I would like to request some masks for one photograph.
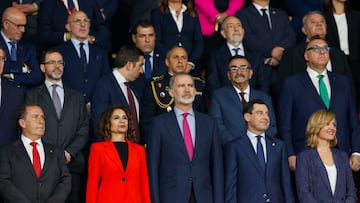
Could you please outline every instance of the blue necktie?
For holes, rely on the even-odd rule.
[[[150,54],[146,54],[148,55],[145,55],[145,75],[146,79],[147,79],[151,78],[152,72],[151,67],[150,56],[151,58]]]
[[[81,42],[80,45],[80,59],[83,65],[86,66],[87,64],[86,54],[84,48],[84,43]]]
[[[257,156],[259,160],[260,166],[262,169],[265,175],[265,160],[263,146],[261,142],[261,138],[262,138],[260,135],[255,137],[257,137]]]
[[[265,24],[266,24],[268,29],[270,30],[271,28],[269,21],[268,14],[266,12],[267,9],[260,9],[262,12],[262,17],[265,22]]]
[[[239,55],[239,52],[240,48],[235,48],[231,49],[235,52],[235,55]]]
[[[71,12],[73,10],[74,6],[73,0],[68,0],[68,8]]]
[[[10,57],[12,61],[16,61],[17,60],[16,49],[16,42],[10,41],[9,44],[11,45],[10,56]]]

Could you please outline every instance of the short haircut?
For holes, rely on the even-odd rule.
[[[49,48],[51,49],[48,49],[42,52],[41,61],[42,64],[45,63],[45,59],[48,54],[57,53],[61,55],[62,56],[61,52],[53,48]]]
[[[318,136],[321,129],[325,126],[329,124],[332,120],[336,120],[336,116],[333,112],[326,110],[322,109],[317,111],[316,111],[312,114],[308,120],[308,121],[306,129],[306,146],[312,148],[316,148],[318,144]],[[330,141],[330,147],[332,147],[336,146],[337,142],[337,140],[336,135],[334,140]]]
[[[18,120],[22,119],[26,116],[27,112],[27,108],[30,107],[37,107],[41,108],[41,106],[37,104],[33,103],[26,103],[24,104],[23,104],[17,109],[16,116],[17,121],[20,121]]]
[[[239,55],[235,55],[231,57],[228,61],[228,66],[232,60],[239,59],[243,59],[247,61],[249,64],[251,69],[251,65],[250,62],[245,56]]]
[[[174,73],[172,77],[170,78],[169,85],[170,89],[173,89],[175,80],[177,76],[188,76],[192,79],[194,86],[195,84],[195,82],[193,78],[190,74],[184,72],[180,72],[178,73]]]
[[[252,114],[252,113],[254,109],[254,105],[257,104],[266,105],[267,107],[267,105],[263,100],[259,99],[253,99],[246,103],[243,109],[243,115],[245,115],[247,113]]]
[[[179,46],[177,45],[168,50],[168,52],[166,54],[166,58],[169,58],[172,51],[176,48],[180,48],[184,50],[186,53],[188,57],[188,54],[186,50],[183,46]]]
[[[155,31],[155,29],[153,23],[149,20],[141,20],[137,21],[135,25],[132,27],[131,32],[132,35],[136,35],[137,33],[137,29],[140,27],[146,28],[153,27]]]
[[[325,42],[327,44],[329,43],[323,38],[318,35],[314,35],[316,36],[311,37],[306,44],[305,51],[306,53],[306,49],[309,47],[307,47],[309,43],[310,44],[312,41],[317,40],[321,40]]]
[[[307,17],[311,15],[317,14],[323,16],[323,17],[325,21],[326,24],[326,20],[322,12],[317,10],[313,11],[310,11],[303,16],[302,21],[302,25],[303,27],[306,23]]]
[[[133,45],[128,45],[120,48],[116,55],[116,57],[114,61],[114,66],[117,68],[121,68],[125,66],[128,62],[131,62],[135,64],[139,59],[140,56],[144,56],[144,54],[141,50],[137,48]]]

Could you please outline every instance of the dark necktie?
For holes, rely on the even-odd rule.
[[[37,149],[37,142],[31,142],[30,144],[33,148],[32,152],[33,160],[33,166],[36,174],[38,178],[40,177],[41,173],[41,166],[40,157],[39,153]]]
[[[330,101],[327,89],[325,84],[323,80],[324,75],[319,75],[317,76],[319,80],[319,88],[320,96],[322,100],[327,108],[328,109],[329,109]]]
[[[68,0],[68,8],[71,12],[74,8],[74,5],[73,0]]]
[[[239,52],[240,48],[235,48],[231,49],[235,52],[235,55],[239,55]]]
[[[53,84],[52,87],[52,98],[53,102],[58,118],[60,118],[62,109],[61,105],[61,101],[59,96],[56,90],[58,86],[57,84]]]
[[[261,142],[261,140],[262,136],[258,135],[257,138],[257,156],[259,160],[260,167],[261,167],[265,175],[265,160],[263,146]]]
[[[270,31],[271,27],[270,26],[268,14],[266,13],[267,9],[261,9],[262,13],[262,17],[267,27],[267,29],[269,29]]]
[[[81,42],[80,45],[80,49],[79,47],[80,53],[80,59],[83,65],[86,66],[87,64],[86,53],[84,49],[84,43]]]
[[[17,60],[16,49],[16,42],[10,41],[9,43],[11,46],[10,55],[11,61],[15,61]]]
[[[152,72],[151,67],[150,56],[151,58],[150,54],[146,54],[148,55],[145,55],[145,75],[146,79],[147,79],[151,78]]]
[[[136,133],[136,142],[139,142],[140,140],[140,136],[139,123],[138,123],[136,107],[134,97],[130,86],[128,82],[123,83],[126,85],[127,91],[128,100],[131,114],[132,114],[133,124],[134,122]]]
[[[187,121],[187,115],[190,113],[184,113],[183,116],[183,129],[184,141],[189,157],[190,160],[192,160],[194,148],[193,145],[192,138],[189,125]]]
[[[246,102],[244,95],[247,94],[245,92],[241,92],[239,93],[241,97],[241,101],[243,108],[245,106]]]

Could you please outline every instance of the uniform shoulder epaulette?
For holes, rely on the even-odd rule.
[[[164,79],[164,75],[158,75],[160,76],[156,76],[152,77],[152,81],[158,81]]]
[[[199,81],[203,83],[205,83],[205,80],[204,80],[199,77],[193,77],[193,79]]]

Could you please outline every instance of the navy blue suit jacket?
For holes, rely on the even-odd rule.
[[[1,92],[0,115],[0,145],[9,144],[13,142],[19,138],[20,133],[17,128],[17,124],[16,113],[18,108],[24,101],[24,92],[10,83],[4,78],[1,78]]]
[[[234,87],[226,87],[215,90],[210,102],[208,114],[216,119],[220,130],[222,144],[225,144],[246,133],[247,125],[243,117],[243,107],[240,99]],[[252,89],[250,91],[250,100],[256,99],[260,99],[264,101],[267,105],[269,110],[270,122],[270,126],[267,131],[267,135],[273,136],[277,136],[277,130],[275,112],[272,104],[271,97],[264,92]]]
[[[195,194],[196,202],[201,203],[219,203],[223,202],[223,191],[224,187],[223,182],[223,172],[222,151],[217,128],[216,121],[207,115],[194,111],[195,115],[195,123],[196,133],[193,159],[190,161],[184,142],[174,111],[157,116],[153,120],[148,145],[147,144],[149,174],[152,203],[166,202],[181,203],[188,202],[192,188]]]
[[[39,64],[37,58],[36,52],[36,48],[32,45],[25,42],[25,41],[21,40],[17,43],[17,47],[16,51],[17,59],[16,61],[11,61],[10,53],[8,47],[4,39],[0,34],[0,46],[4,47],[6,54],[7,59],[5,63],[3,73],[12,73],[14,76],[14,80],[10,80],[13,82],[19,87],[25,91],[27,89],[37,85],[41,83],[43,79]],[[28,72],[22,71],[25,63],[28,68]]]
[[[265,202],[268,198],[270,202],[283,203],[290,203],[294,202],[290,177],[290,170],[288,165],[286,149],[284,144],[282,141],[272,137],[266,136],[266,151],[267,157],[265,174],[263,173],[257,156],[248,136],[244,134],[237,139],[225,145],[224,149],[225,183],[225,203],[241,203],[245,202],[250,203],[256,203]]]
[[[97,84],[91,101],[91,108],[92,122],[93,128],[97,133],[97,124],[99,120],[102,113],[109,107],[115,105],[122,105],[130,111],[130,107],[115,77],[112,72],[107,74],[100,79]],[[133,87],[132,90],[136,97],[139,103],[139,107],[141,108],[141,102],[140,98]],[[94,139],[97,140],[99,139]]]
[[[250,53],[259,54],[264,58],[267,58],[271,56],[271,52],[274,47],[279,46],[285,48],[285,49],[295,44],[295,34],[287,16],[286,13],[279,9],[269,7],[269,10],[272,28],[271,30],[267,29],[266,25],[260,14],[253,4],[252,4],[244,8],[240,9],[236,14],[236,15],[241,21],[246,33],[243,40],[244,46]]]
[[[179,45],[179,42],[185,48],[188,54],[189,61],[195,64],[199,62],[203,49],[203,42],[201,30],[198,18],[197,16],[193,17],[184,13],[183,18],[183,26],[181,32],[179,32],[175,22],[171,14],[165,14],[161,13],[159,8],[155,8],[151,13],[151,20],[154,24],[156,35],[156,40],[157,44],[163,47],[167,52],[174,47]]]
[[[151,81],[152,77],[163,75],[167,74],[168,70],[168,69],[165,64],[166,54],[162,49],[158,48],[155,47],[153,54],[152,72],[151,76],[153,76],[149,79],[146,79],[145,74],[140,74],[138,78],[133,82],[134,87],[141,97],[143,96],[145,88],[146,88],[148,82]]]
[[[61,44],[64,40],[64,34],[66,31],[65,25],[69,14],[62,0],[47,0],[41,2],[38,17],[38,36],[44,47],[47,48],[55,46]],[[78,0],[80,10],[86,13],[88,17],[91,21],[90,34],[96,38],[98,44],[102,46],[108,50],[110,50],[111,44],[110,31],[108,26],[103,19],[100,13],[100,9],[96,4],[95,0]]]
[[[96,45],[89,44],[89,60],[87,65],[85,68],[83,65],[78,54],[77,50],[72,42],[68,41],[56,47],[56,48],[62,55],[65,62],[65,66],[64,71],[62,78],[64,85],[68,87],[76,90],[82,93],[85,99],[85,103],[89,102],[95,89],[96,84],[101,77],[111,72],[108,55],[106,50]]]
[[[316,149],[307,149],[297,155],[296,171],[295,171],[298,195],[299,199],[301,203],[318,202],[355,203],[356,201],[356,191],[351,171],[347,154],[337,149],[332,149],[333,157],[337,171],[335,194],[333,194],[331,188],[326,169]]]
[[[280,138],[285,141],[289,155],[295,155],[304,149],[306,140],[305,136],[307,121],[311,114],[317,110],[327,108],[321,99],[306,70],[302,73],[297,74],[286,79],[282,87],[279,99],[278,115],[278,123]],[[328,75],[331,91],[330,105],[329,110],[335,113],[337,122],[337,139],[338,141],[337,148],[349,154],[352,152],[360,152],[360,130],[355,106],[351,91],[350,83],[347,77],[339,74],[333,73],[328,71]]]

